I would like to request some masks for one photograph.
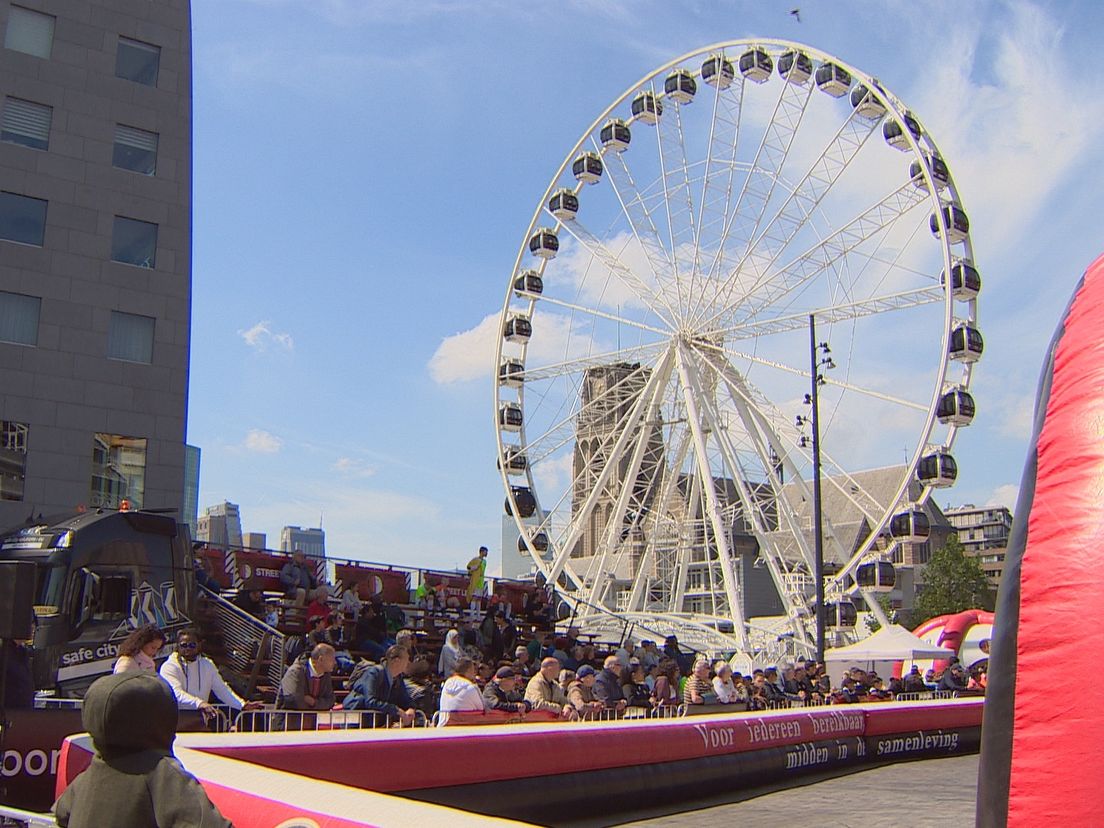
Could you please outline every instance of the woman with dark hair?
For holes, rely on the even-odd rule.
[[[658,673],[653,691],[651,695],[651,700],[654,707],[660,707],[677,706],[681,699],[678,691],[679,677],[679,668],[675,659],[665,658],[658,664]]]
[[[138,628],[131,632],[119,647],[118,656],[113,669],[113,673],[120,673],[128,671],[139,671],[157,674],[157,668],[154,658],[164,645],[166,636],[157,625],[149,624]]]

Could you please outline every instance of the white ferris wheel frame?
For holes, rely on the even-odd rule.
[[[969,234],[960,242],[961,252],[953,252],[943,209],[950,205],[962,208],[962,200],[948,170],[946,185],[937,186],[925,157],[942,156],[927,130],[922,130],[918,139],[904,124],[904,115],[914,116],[897,97],[883,87],[879,81],[840,59],[806,44],[785,40],[769,38],[764,39],[740,39],[718,42],[687,53],[670,61],[645,75],[615,100],[589,125],[566,155],[539,201],[522,239],[506,288],[496,340],[493,385],[493,413],[499,471],[508,503],[520,534],[538,571],[550,582],[557,582],[566,577],[569,587],[560,592],[577,615],[593,626],[624,630],[631,624],[643,632],[658,635],[678,633],[707,650],[717,653],[738,653],[750,658],[777,653],[780,639],[787,638],[786,646],[793,652],[809,652],[812,645],[810,625],[813,615],[809,597],[800,602],[792,595],[783,594],[781,583],[784,579],[766,546],[760,541],[760,554],[768,567],[786,607],[790,630],[780,638],[775,629],[759,630],[740,615],[739,584],[732,569],[732,558],[725,546],[725,533],[719,525],[714,527],[714,542],[720,546],[718,550],[731,617],[721,618],[709,615],[636,609],[639,585],[634,584],[628,612],[615,612],[594,600],[599,591],[595,583],[585,594],[579,590],[585,579],[574,571],[568,558],[572,545],[566,542],[561,549],[550,548],[553,553],[551,559],[533,546],[529,529],[522,517],[513,492],[516,484],[510,477],[506,463],[507,450],[516,447],[504,440],[504,431],[499,422],[500,410],[503,402],[516,402],[525,411],[525,382],[516,390],[517,400],[504,398],[498,371],[504,360],[504,325],[510,317],[522,312],[532,320],[538,302],[550,303],[596,316],[625,321],[598,308],[584,308],[549,297],[529,296],[520,307],[514,284],[516,277],[528,268],[524,266],[529,254],[529,241],[538,228],[546,226],[578,237],[571,223],[554,218],[548,210],[549,198],[562,186],[565,173],[581,152],[589,149],[599,154],[608,171],[607,157],[618,154],[599,146],[587,147],[597,133],[631,97],[649,88],[649,84],[657,79],[661,82],[672,70],[685,69],[697,80],[702,80],[700,66],[692,69],[690,62],[721,54],[736,64],[740,55],[750,49],[762,49],[773,57],[772,78],[779,53],[789,51],[806,54],[813,62],[813,76],[820,65],[830,62],[851,74],[852,84],[861,84],[886,110],[883,116],[870,123],[861,123],[873,132],[883,123],[893,119],[901,126],[910,159],[919,159],[924,181],[923,195],[914,203],[903,208],[900,195],[908,189],[920,189],[906,178],[904,184],[842,226],[831,225],[831,237],[839,236],[837,258],[845,258],[849,250],[871,236],[867,233],[895,209],[910,210],[927,201],[938,223],[940,232],[936,242],[940,245],[943,262],[943,272],[947,277],[945,285],[881,296],[859,302],[846,303],[817,310],[818,321],[830,322],[839,319],[851,319],[885,310],[938,301],[944,301],[943,326],[937,380],[927,407],[923,433],[906,465],[906,472],[887,509],[876,515],[869,515],[861,502],[865,493],[854,494],[841,488],[840,492],[863,510],[871,520],[872,528],[866,543],[853,554],[843,554],[847,562],[826,583],[826,601],[838,600],[857,591],[853,579],[855,571],[863,562],[889,559],[898,544],[894,539],[886,549],[874,550],[873,543],[881,536],[885,536],[888,523],[903,500],[921,459],[932,451],[950,451],[960,426],[954,423],[948,425],[945,439],[936,445],[929,442],[935,424],[937,406],[942,395],[952,388],[969,389],[973,367],[972,361],[962,362],[960,379],[948,380],[948,365],[950,361],[950,337],[956,322],[977,323],[977,296],[964,300],[953,297],[950,282],[952,267],[959,261],[974,262],[973,248]],[[682,358],[682,348],[670,348],[668,354],[662,355],[634,406],[630,418],[639,416],[649,399],[649,388],[666,386],[666,375],[678,374],[688,410],[708,421],[715,422],[716,412],[698,410],[706,396],[696,397],[688,392],[702,382],[692,362]],[[724,332],[738,335],[733,339],[725,338],[725,346],[764,333],[807,326],[809,313],[802,313],[733,325]],[[748,397],[753,391],[742,387],[739,374],[725,357],[725,351],[718,349],[717,356],[729,368],[713,365],[713,370],[723,377],[733,400],[742,397],[748,405],[749,416],[758,422],[764,436],[779,437],[755,402]],[[628,281],[636,277],[605,248],[601,240],[592,238],[588,253],[599,258],[605,253],[604,264]],[[784,81],[775,110],[776,115],[787,93],[803,93],[806,104],[817,91],[816,77],[809,77],[802,86]],[[573,364],[581,371],[589,365],[601,365],[633,349],[623,349],[615,352],[565,360],[562,366]],[[747,174],[762,172],[778,179],[789,145],[784,148],[781,161],[774,171],[756,166],[775,120],[772,115],[772,122],[763,129],[763,141]],[[525,483],[535,499],[537,516],[550,514],[542,508],[538,486],[533,476],[533,462],[525,469]],[[699,427],[690,429],[695,445],[691,447],[704,467],[709,469]],[[794,370],[757,355],[739,353],[740,357],[785,370]],[[610,456],[621,453],[633,429],[625,427]],[[879,395],[875,392],[828,378],[827,382],[861,393]],[[828,143],[810,170],[826,159],[840,141]],[[931,496],[932,485],[924,485],[920,496],[910,502],[921,505]],[[793,479],[807,490],[811,482],[803,479],[794,466],[789,469]],[[671,326],[663,311],[675,313],[669,306],[651,309],[655,315]],[[769,446],[784,463],[790,458],[784,446]],[[669,337],[671,332],[632,321],[635,326]],[[520,446],[530,445],[526,435],[527,421],[524,417],[520,429]],[[716,503],[710,503],[705,518],[717,520],[719,513]],[[788,274],[787,265],[776,267],[772,261],[770,271],[775,276]],[[510,355],[524,365],[529,343],[522,343],[520,356]],[[630,225],[636,227],[629,209],[622,198],[621,208]],[[737,70],[731,84],[747,84],[748,80]],[[886,396],[890,401],[920,409],[921,405]],[[667,100],[667,95],[660,91],[654,97],[677,108],[679,104]],[[640,298],[648,304],[649,289],[640,283]],[[548,261],[542,259],[531,268],[542,274]],[[636,350],[660,349],[661,343],[651,343]],[[862,593],[873,611],[880,612],[868,594]],[[801,123],[800,114],[791,131],[791,141]],[[826,540],[834,540],[831,527],[825,526]],[[748,254],[761,239],[761,235],[748,244]],[[859,120],[853,111],[844,126]],[[633,116],[622,120],[630,127],[638,117]],[[579,182],[572,192],[579,193],[586,186]],[[717,115],[714,110],[710,128],[716,127]],[[607,461],[602,473],[607,473],[614,464]],[[646,441],[640,439],[635,453],[639,453]],[[730,176],[728,198],[730,203],[733,185]],[[851,158],[844,158],[840,173],[850,162]],[[703,485],[707,497],[714,487]],[[594,488],[593,496],[604,484],[600,481]],[[787,249],[783,244],[775,258]],[[846,474],[842,465],[831,464]],[[732,624],[732,633],[727,632],[727,622]],[[832,186],[834,179],[824,189],[825,194]],[[689,174],[684,155],[684,173]],[[802,222],[811,221],[811,215],[806,215]],[[726,213],[726,221],[737,218]],[[543,366],[548,371],[560,366]],[[678,253],[672,250],[671,257],[677,259]],[[793,261],[801,262],[803,253]],[[796,198],[795,190],[788,199]],[[526,374],[526,381],[534,379]]]

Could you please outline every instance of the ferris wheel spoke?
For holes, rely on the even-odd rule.
[[[670,344],[666,340],[625,347],[599,354],[590,354],[554,363],[543,364],[525,368],[524,377],[527,384],[566,375],[573,375],[586,368],[603,366],[615,362],[625,362],[648,358],[649,355],[654,355]]]
[[[823,384],[837,387],[918,411],[927,412],[928,406],[872,389],[867,388],[826,376]],[[726,355],[805,378],[809,377],[808,369],[800,369],[774,360],[770,360],[753,354],[733,351],[727,347],[723,349]]]
[[[764,309],[775,304],[787,295],[809,283],[872,239],[885,235],[888,230],[925,200],[925,194],[909,182],[889,194],[810,248],[783,265],[772,270],[769,275],[755,286],[760,298],[755,301],[749,293],[745,306],[744,319],[750,319]],[[730,317],[736,309],[722,303],[711,317],[703,320],[702,325],[707,328],[723,317]]]
[[[620,491],[606,520],[596,572],[590,591],[590,602],[596,604],[600,603],[608,581],[607,563],[610,556],[620,554],[623,548],[626,515],[631,501],[650,490],[658,465],[662,460],[661,452],[656,451],[657,436],[655,427],[666,379],[656,386],[648,405],[647,413],[641,422],[627,469],[621,474]],[[636,517],[628,531],[639,530],[641,508],[645,503],[634,502]],[[645,470],[645,486],[639,486],[646,455],[650,449],[653,455],[650,469]],[[620,462],[610,458],[609,463]]]
[[[774,215],[758,233],[736,265],[735,272],[742,273],[748,270],[758,277],[749,290],[741,292],[737,300],[742,301],[755,295],[767,279],[774,264],[799,231],[810,219],[815,209],[852,161],[877,127],[879,123],[861,118],[854,111]],[[725,307],[731,300],[735,282],[730,278],[718,296],[718,304]]]
[[[626,609],[630,613],[641,609],[652,578],[650,574],[653,570],[660,574],[663,569],[659,560],[660,554],[658,547],[663,538],[659,523],[664,515],[668,514],[671,504],[671,496],[678,478],[678,471],[685,461],[690,442],[685,437],[676,443],[672,440],[672,444],[675,449],[673,462],[665,457],[659,467],[659,476],[652,515],[644,552],[638,568],[639,576],[634,580]]]
[[[942,287],[928,287],[873,297],[859,301],[817,309],[814,313],[818,323],[834,324],[863,317],[945,301],[945,293]],[[726,342],[757,338],[761,336],[808,328],[810,313],[800,312],[736,325],[721,331]]]
[[[729,210],[732,205],[733,191],[745,83],[742,79],[723,90],[718,89],[714,95],[708,148],[697,223],[697,237],[694,241],[695,261],[694,275],[698,277],[701,266],[700,257],[703,250],[719,248],[728,222]]]
[[[578,420],[596,416],[601,412],[617,406],[617,400],[633,393],[632,387],[640,381],[644,368],[638,368],[634,371],[627,372],[616,382],[607,388],[604,393],[595,395],[589,402],[576,406],[583,396],[577,388],[572,397],[573,405],[569,406],[569,414],[557,420],[536,438],[525,442],[527,452],[539,452],[529,458],[529,462],[535,464],[547,458],[573,440]],[[604,362],[588,367],[605,367],[609,362]],[[614,423],[615,429],[619,423]]]
[[[670,241],[670,251],[674,269],[675,283],[679,286],[680,302],[684,315],[687,308],[681,295],[682,286],[691,284],[694,272],[695,256],[694,242],[697,236],[696,222],[690,176],[690,165],[688,160],[682,121],[682,109],[672,101],[657,123],[657,136]]]
[[[697,307],[692,310],[691,319],[701,316],[703,303],[710,302],[715,305],[720,291],[729,279],[728,274],[735,273],[731,266],[734,259],[742,256],[758,228],[778,181],[778,176],[784,164],[813,92],[813,84],[807,88],[784,82],[770,121],[764,134],[718,245],[709,269]]]
[[[813,558],[804,535],[801,519],[782,491],[781,480],[775,472],[775,463],[788,475],[792,485],[796,487],[803,502],[812,502],[812,495],[792,456],[800,450],[799,435],[791,420],[780,411],[750,382],[716,354],[706,353],[705,360],[722,379],[737,410],[745,420],[747,430],[760,435],[765,444],[758,447],[761,459],[768,470],[777,495],[777,508],[797,545],[802,559],[812,572]],[[843,560],[847,556],[829,520],[825,519],[825,536],[839,560]]]
[[[626,161],[626,152],[612,152],[605,155],[611,185],[625,217],[632,229],[633,235],[645,256],[654,277],[658,293],[664,297],[664,304],[671,308],[672,292],[678,305],[676,284],[673,278],[673,263],[664,245],[647,202],[641,193]]]
[[[624,419],[623,423],[617,431],[617,437],[601,470],[593,481],[585,498],[576,512],[573,505],[573,515],[561,549],[557,550],[556,557],[550,572],[549,580],[555,582],[580,538],[599,498],[605,489],[616,467],[615,458],[620,458],[641,419],[651,397],[657,392],[656,387],[666,383],[666,378],[670,373],[672,359],[671,352],[667,351],[653,370]]]
[[[676,326],[674,320],[678,317],[668,298],[661,292],[652,290],[601,241],[577,219],[564,223],[560,226],[580,243],[592,256],[599,261],[654,314],[673,330]],[[636,235],[637,241],[643,246],[640,236]]]
[[[542,305],[551,305],[573,311],[580,314],[599,318],[629,327],[656,334],[663,337],[668,337],[671,332],[647,324],[630,319],[622,315],[611,313],[594,308],[554,298],[545,294],[540,299]]]

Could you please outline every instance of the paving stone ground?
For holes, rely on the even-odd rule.
[[[662,815],[623,824],[626,828],[700,828],[704,825],[793,825],[795,817],[802,824],[832,826],[836,828],[924,828],[931,826],[970,825],[974,823],[978,759],[976,755],[894,764],[766,794],[739,802],[709,805],[700,809]]]

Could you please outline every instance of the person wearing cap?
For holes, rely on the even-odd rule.
[[[491,681],[486,684],[482,694],[483,702],[486,709],[506,712],[523,714],[529,711],[530,705],[517,691],[517,674],[513,668],[505,666],[498,669]]]
[[[557,681],[561,666],[559,660],[551,656],[542,660],[539,673],[529,680],[526,687],[525,698],[531,705],[533,710],[542,710],[558,714],[562,719],[573,720],[579,718],[574,706],[570,704],[564,691]]]
[[[597,677],[597,672],[591,665],[582,665],[577,672],[575,680],[570,683],[567,695],[569,701],[582,719],[591,718],[597,715],[604,707],[603,703],[595,698],[594,688]]]
[[[527,680],[532,674],[532,663],[528,648],[524,645],[519,645],[515,648],[513,669],[517,675]]]
[[[952,659],[952,663],[943,673],[938,684],[938,690],[951,692],[964,690],[967,689],[968,681],[965,672],[960,663],[956,659]]]
[[[242,586],[233,602],[237,607],[255,618],[264,620],[266,610],[263,592],[259,584],[254,580]]]

